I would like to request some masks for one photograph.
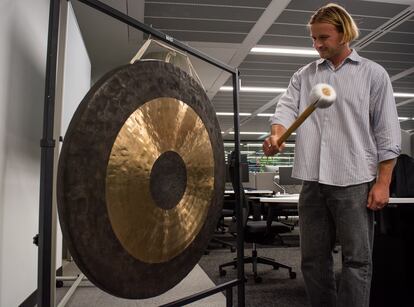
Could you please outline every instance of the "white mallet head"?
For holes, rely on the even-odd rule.
[[[312,88],[309,98],[310,98],[310,102],[312,105],[313,103],[316,108],[326,108],[332,105],[336,99],[336,93],[333,87],[327,84],[323,83],[319,83]]]

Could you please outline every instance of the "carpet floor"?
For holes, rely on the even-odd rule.
[[[284,240],[291,247],[279,246],[258,246],[258,255],[260,256],[272,258],[276,261],[292,267],[294,271],[297,275],[295,279],[290,279],[288,270],[281,268],[274,270],[271,266],[260,264],[258,266],[258,274],[262,279],[262,283],[255,283],[251,264],[245,264],[245,274],[247,281],[245,285],[246,303],[247,307],[267,306],[294,307],[310,306],[307,299],[303,277],[300,268],[300,252],[298,236],[286,236]],[[237,270],[232,267],[226,267],[226,276],[220,276],[218,267],[220,264],[232,261],[236,254],[231,252],[221,246],[217,246],[210,249],[209,254],[202,257],[199,263],[201,267],[213,281],[214,283],[219,284],[237,278]],[[340,268],[340,253],[334,253],[335,272],[338,276]],[[252,250],[250,245],[246,243],[245,256],[250,256]],[[235,304],[237,307],[237,291],[233,292]]]

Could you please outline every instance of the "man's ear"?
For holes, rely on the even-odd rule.
[[[344,33],[340,32],[341,40],[340,45],[345,45],[347,43],[344,38]]]

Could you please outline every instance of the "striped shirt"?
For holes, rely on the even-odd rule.
[[[392,86],[388,75],[384,68],[378,64],[360,56],[354,50],[336,69],[329,60],[320,59],[301,68],[292,77],[287,90],[278,102],[274,116],[270,120],[272,124],[279,124],[287,128],[292,124],[296,117],[307,108],[309,94],[313,86],[319,83],[326,83],[331,85],[337,93],[337,100],[327,109],[316,109],[302,125],[298,128],[297,133],[294,164],[292,176],[303,180],[312,181],[338,186],[347,186],[371,181],[376,178],[379,162],[395,158],[400,154],[401,142],[401,134]]]

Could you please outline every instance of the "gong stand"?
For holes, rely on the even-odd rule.
[[[36,237],[38,248],[38,274],[37,305],[41,307],[55,305],[52,301],[52,291],[54,287],[52,276],[54,272],[52,265],[52,231],[53,213],[52,209],[53,203],[53,170],[55,141],[53,137],[56,80],[59,24],[60,0],[50,0],[46,70],[44,112],[42,138],[40,142],[41,154],[40,188],[39,211],[39,233]],[[174,47],[186,52],[231,74],[233,83],[233,98],[235,149],[235,168],[234,177],[235,187],[237,227],[237,258],[239,263],[243,263],[244,255],[244,239],[241,206],[240,163],[239,104],[239,70],[229,66],[155,29],[128,16],[97,0],[77,0],[122,22],[156,38]],[[232,306],[232,288],[237,285],[238,306],[245,307],[244,266],[237,266],[237,279],[219,285],[212,288],[164,305],[162,306],[182,306],[215,294],[222,291],[226,291],[226,298],[227,306]]]

